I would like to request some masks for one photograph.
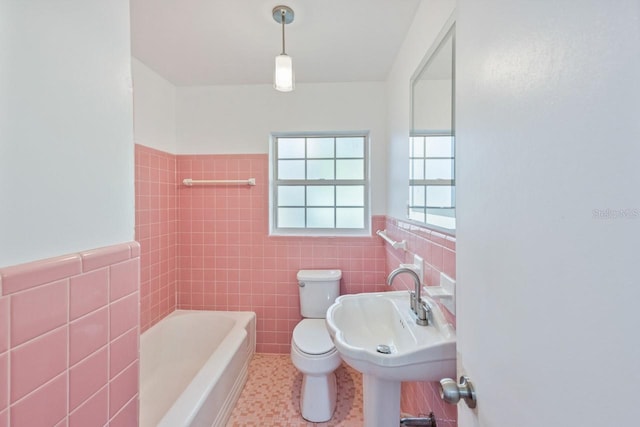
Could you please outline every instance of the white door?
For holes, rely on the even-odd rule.
[[[458,178],[457,285],[457,314],[459,373],[469,375],[476,388],[478,405],[474,411],[459,403],[459,427],[608,426],[640,426],[640,188],[640,0],[459,0],[457,28],[457,174]]]

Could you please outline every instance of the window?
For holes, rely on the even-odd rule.
[[[455,174],[454,137],[447,133],[426,133],[422,134],[414,134],[410,140],[410,159],[409,218],[418,221],[430,224],[450,230],[455,229]]]
[[[322,235],[369,234],[368,136],[365,132],[357,134],[323,135],[278,135],[272,137],[271,158],[271,219],[270,224],[271,234]]]

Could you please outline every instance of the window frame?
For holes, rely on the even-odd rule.
[[[275,132],[270,135],[269,158],[269,236],[328,237],[369,236],[371,232],[370,159],[370,138],[369,131],[344,131],[340,132]],[[283,159],[278,158],[277,148],[279,139],[291,139],[298,138],[307,140],[309,138],[351,138],[355,137],[363,137],[363,156],[364,180],[340,179],[327,180],[323,179],[277,179],[278,173],[278,161]],[[304,228],[277,227],[278,209],[283,206],[278,206],[278,187],[283,186],[332,186],[364,186],[363,206],[337,206],[336,195],[334,190],[334,202],[332,206],[307,206],[306,191],[304,208],[306,217],[306,211],[309,207],[316,208],[328,207],[334,209],[334,228],[314,228],[305,226]],[[351,207],[363,208],[363,228],[336,228],[336,209]],[[335,150],[333,157],[321,158],[308,158],[305,144],[305,157],[297,160],[336,160],[361,159],[352,157],[346,158],[337,157]],[[337,172],[334,164],[334,173]]]
[[[453,132],[449,130],[425,131],[411,131],[410,139],[409,161],[413,162],[416,158],[424,161],[423,173],[426,177],[422,179],[413,179],[410,167],[409,186],[409,201],[407,204],[407,215],[408,219],[435,229],[449,233],[455,233],[456,225],[456,151],[455,136]],[[452,179],[430,179],[426,178],[427,173],[426,160],[444,160],[452,161]],[[447,157],[427,156],[426,150],[427,138],[432,138],[435,137],[446,137],[451,138],[451,156]],[[451,207],[430,205],[426,187],[433,187],[435,186],[443,186],[452,187]],[[449,209],[453,211],[453,228],[427,221],[428,210]],[[423,206],[413,203],[413,188],[417,186],[425,187],[424,202]],[[414,138],[422,138],[424,146],[423,151],[423,156],[414,156],[412,150],[413,142]],[[423,209],[424,213],[424,220],[412,218],[412,213],[414,209]],[[449,217],[446,215],[438,215],[442,217]]]

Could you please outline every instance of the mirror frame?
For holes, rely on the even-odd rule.
[[[456,11],[454,11],[447,20],[429,48],[410,79],[410,119],[409,138],[415,136],[415,123],[416,121],[414,115],[416,98],[415,100],[414,90],[424,72],[433,61],[450,36],[452,44],[452,62],[451,107],[451,126],[450,133],[455,142],[455,133],[456,124],[455,119],[456,103],[455,99],[456,85]],[[451,235],[455,235],[456,229],[445,228],[437,225],[412,219],[409,219],[409,214],[410,206],[408,202],[407,207],[407,220],[428,228],[443,232]],[[455,170],[458,162],[454,162],[454,184],[456,175]],[[454,144],[454,159],[456,150]],[[456,208],[457,202],[454,206],[454,211]],[[445,131],[443,129],[437,131]]]

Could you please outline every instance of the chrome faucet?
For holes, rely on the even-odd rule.
[[[392,271],[387,278],[387,285],[390,286],[395,278],[402,273],[407,273],[411,275],[414,281],[415,287],[415,291],[410,291],[410,302],[411,310],[417,315],[416,323],[423,326],[428,325],[428,319],[431,314],[431,309],[424,300],[422,302],[421,293],[421,281],[416,272],[409,268],[403,267],[399,267]]]

